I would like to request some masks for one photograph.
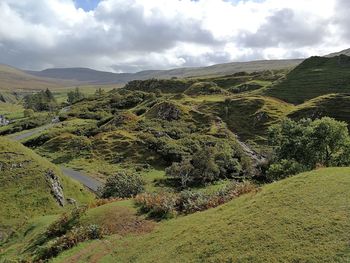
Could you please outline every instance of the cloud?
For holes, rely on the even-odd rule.
[[[284,0],[246,1],[208,0],[111,0],[95,1],[94,8],[80,8],[82,1],[66,0],[1,0],[0,7],[0,62],[28,69],[43,69],[49,67],[89,67],[102,70],[110,70],[118,72],[158,69],[186,66],[203,66],[217,63],[244,60],[286,58],[328,53],[346,47],[350,40],[349,19],[347,13],[350,7],[347,0],[308,1],[300,0],[288,1]]]

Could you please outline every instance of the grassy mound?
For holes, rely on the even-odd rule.
[[[266,134],[268,126],[286,115],[293,107],[292,105],[283,102],[276,99],[260,96],[243,96],[241,97],[233,97],[220,102],[207,102],[200,105],[199,109],[204,112],[209,112],[220,117],[227,125],[228,128],[245,140],[250,139],[257,141],[261,141]]]
[[[265,93],[270,96],[278,98],[294,104],[299,104],[316,97],[323,95],[334,93],[343,93],[350,92],[350,57],[343,55],[331,58],[321,57],[311,57],[298,66],[287,75],[286,79],[272,88]]]
[[[56,175],[63,189],[64,198],[73,198],[79,203],[83,203],[92,200],[92,195],[88,192],[79,184],[62,175],[61,171],[51,163],[35,154],[35,153],[16,142],[0,137],[0,199],[1,203],[0,210],[0,230],[15,227],[21,224],[25,224],[28,219],[38,216],[59,213],[65,208],[61,207],[53,194],[51,183],[45,175],[50,171]]]
[[[159,227],[151,233],[141,236],[130,236],[122,239],[112,237],[107,241],[100,241],[85,243],[61,255],[53,262],[98,262],[175,262],[203,262],[347,262],[350,258],[349,240],[350,220],[350,209],[348,201],[350,197],[350,168],[329,168],[306,173],[275,183],[265,186],[258,194],[248,194],[217,208],[161,223]]]
[[[327,116],[334,118],[338,120],[344,121],[350,124],[350,94],[331,94],[329,95],[321,96],[311,100],[305,103],[300,105],[288,115],[291,118],[297,119],[306,118],[313,118],[311,119],[321,118]]]

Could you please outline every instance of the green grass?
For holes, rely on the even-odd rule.
[[[335,93],[345,93],[350,92],[350,57],[344,56],[340,56],[338,57],[329,58],[323,57],[313,57],[306,60],[287,75],[286,79],[265,92],[265,94],[281,99],[294,104],[300,104],[316,97],[323,95]]]
[[[19,119],[24,117],[23,114],[24,109],[22,105],[18,104],[10,103],[4,103],[0,102],[0,115],[3,115],[10,120],[12,120]]]
[[[220,207],[163,222],[151,233],[143,235],[132,235],[125,238],[111,237],[103,241],[96,241],[83,244],[59,256],[52,262],[66,262],[79,254],[79,262],[346,262],[350,261],[350,251],[349,246],[350,234],[350,168],[328,168],[301,174],[263,187],[261,191],[256,194],[248,194],[232,201]],[[90,259],[97,257],[96,261]]]
[[[321,96],[306,102],[297,106],[293,111],[288,114],[289,117],[297,119],[304,118],[311,118],[313,119],[322,117],[327,116],[334,118],[341,121],[344,121],[350,124],[350,94],[330,94],[328,95]]]
[[[78,183],[62,175],[61,171],[55,166],[48,161],[16,142],[0,137],[0,164],[5,165],[0,174],[0,184],[1,188],[0,195],[0,201],[2,205],[0,207],[0,229],[12,228],[24,224],[32,217],[63,212],[64,209],[58,205],[51,193],[51,189],[45,179],[45,172],[50,169],[60,178],[64,191],[65,198],[74,198],[80,203],[90,202],[94,197]]]

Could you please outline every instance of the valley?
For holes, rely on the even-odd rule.
[[[0,200],[3,204],[0,213],[0,262],[14,261],[35,262],[175,262],[219,262],[345,262],[350,259],[349,240],[350,193],[349,189],[350,143],[348,128],[350,123],[350,58],[342,54],[329,57],[312,57],[304,60],[260,62],[220,65],[207,68],[144,73],[144,78],[129,78],[124,82],[115,81],[115,75],[72,69],[49,70],[41,72],[25,72],[37,81],[44,78],[55,84],[32,90],[22,89],[28,94],[15,97],[13,91],[24,83],[18,81],[5,93],[14,99],[0,102],[0,113],[10,120],[9,124],[0,127]]]

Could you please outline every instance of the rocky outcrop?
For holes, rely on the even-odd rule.
[[[179,107],[172,103],[168,102],[163,102],[156,105],[150,110],[152,114],[155,117],[159,119],[161,119],[169,121],[176,120],[180,119],[181,113],[181,111]]]
[[[51,170],[47,170],[45,174],[46,179],[49,184],[50,188],[51,188],[51,192],[54,197],[60,206],[64,206],[65,202],[64,194],[63,192],[63,188],[59,180],[59,177],[55,175],[55,173]]]

